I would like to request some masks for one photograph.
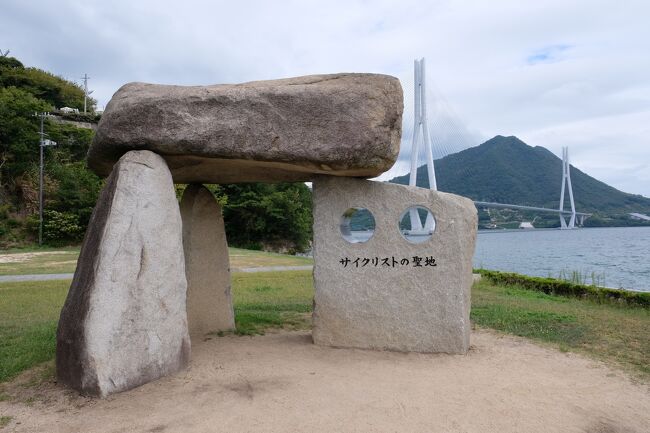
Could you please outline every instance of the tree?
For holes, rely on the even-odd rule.
[[[12,57],[8,57],[5,55],[0,55],[0,68],[24,68],[24,67],[22,63],[16,59]]]
[[[51,73],[35,68],[30,67],[26,68],[17,59],[10,57],[0,57],[0,87],[14,87],[19,88],[48,103],[53,107],[60,108],[66,106],[79,109],[83,109],[84,99],[84,91],[80,85],[66,80]],[[91,110],[89,111],[93,111],[96,104],[95,99],[89,98]]]
[[[34,97],[30,92],[13,87],[0,88],[0,160],[2,164],[0,171],[0,186],[11,189],[15,188],[15,180],[38,161],[39,153],[38,145],[39,141],[39,132],[38,120],[32,115],[37,112],[50,110],[51,106],[46,102]]]
[[[226,203],[223,208],[227,235],[230,244],[236,246],[257,249],[265,248],[303,251],[309,247],[312,234],[311,192],[304,183],[284,183],[274,184],[252,183],[250,184],[234,184],[221,186],[221,191],[227,198]]]

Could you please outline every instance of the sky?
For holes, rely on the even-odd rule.
[[[497,0],[369,1],[341,0],[303,1],[89,0],[1,0],[0,5],[0,49],[20,59],[25,65],[39,67],[79,83],[84,72],[90,76],[89,85],[101,109],[121,85],[133,81],[189,85],[233,83],[321,73],[372,72],[394,75],[403,80],[406,98],[405,124],[410,122],[413,59],[426,57],[430,112],[452,120],[435,124],[431,135],[456,137],[457,143],[447,143],[451,149],[475,145],[496,135],[514,135],[533,146],[544,146],[560,157],[562,146],[569,146],[572,166],[623,191],[650,196],[650,1],[548,0],[541,2]],[[380,178],[385,179],[407,172],[410,147],[405,141],[397,164]],[[462,133],[449,134],[449,125]]]

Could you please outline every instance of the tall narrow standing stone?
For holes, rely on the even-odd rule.
[[[192,336],[202,336],[209,332],[232,329],[235,327],[230,285],[229,255],[221,207],[207,188],[199,184],[192,184],[185,189],[181,203],[181,213],[183,224],[183,244],[185,255],[185,268],[188,285],[187,298],[187,310],[189,331]]]
[[[89,224],[72,284],[61,313],[57,335],[57,375],[60,381],[86,394],[102,396],[132,388],[183,368],[189,362],[190,348],[186,312],[186,286],[182,240],[182,222],[170,172],[162,157],[149,151],[132,151],[125,154],[115,166],[101,194]]]

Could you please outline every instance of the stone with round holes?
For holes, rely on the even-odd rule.
[[[333,346],[423,352],[465,353],[469,346],[470,322],[470,290],[472,283],[472,264],[477,228],[477,211],[471,200],[455,195],[414,187],[356,179],[319,176],[313,182],[314,224],[314,271],[315,293],[313,320],[313,339],[316,344]],[[375,223],[374,233],[364,242],[349,242],[340,230],[342,215],[351,208],[365,208],[373,215]],[[399,222],[406,210],[416,205],[431,211],[436,223],[431,237],[419,243],[409,241],[409,236],[420,235],[412,232],[405,236]],[[426,228],[426,219],[422,218],[422,229]]]

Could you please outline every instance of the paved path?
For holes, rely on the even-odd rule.
[[[0,276],[0,282],[11,282],[34,281],[57,280],[66,280],[74,278],[72,273],[65,273],[63,274],[40,274],[18,275],[10,275]]]
[[[0,276],[0,282],[12,282],[35,281],[62,280],[73,279],[73,273],[64,273],[62,274],[40,274],[18,275],[10,275]],[[308,270],[312,270],[313,266],[311,265],[306,265],[302,266],[275,266],[246,268],[233,268],[232,273],[239,272],[249,273],[262,272],[289,271]]]

